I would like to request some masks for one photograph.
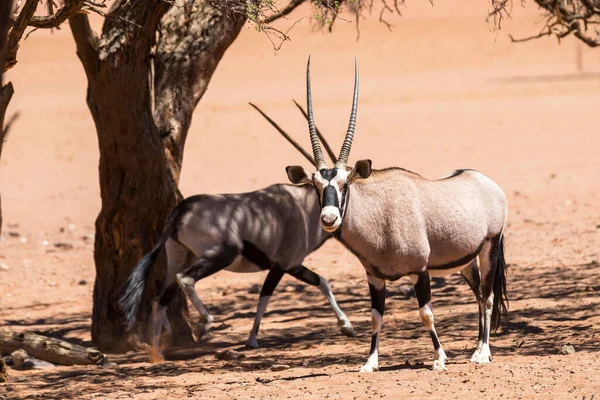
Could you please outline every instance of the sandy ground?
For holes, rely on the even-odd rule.
[[[539,19],[533,10],[515,5],[514,15],[498,33],[485,20],[487,2],[442,0],[432,8],[428,2],[409,2],[402,18],[392,17],[393,33],[373,18],[362,22],[359,42],[353,24],[341,20],[332,34],[313,32],[305,19],[291,31],[292,38],[276,56],[267,38],[248,27],[227,53],[196,112],[186,149],[181,185],[184,194],[247,191],[285,180],[285,165],[306,162],[247,105],[248,100],[259,104],[305,146],[309,145],[306,125],[290,99],[304,100],[304,71],[307,54],[312,54],[313,93],[317,124],[338,147],[345,132],[351,99],[354,55],[359,58],[361,83],[358,128],[351,159],[372,158],[374,167],[401,166],[433,178],[457,168],[476,168],[493,178],[506,192],[511,210],[506,234],[511,321],[491,338],[494,363],[480,368],[467,362],[477,341],[476,303],[460,275],[434,281],[433,300],[437,329],[450,359],[447,373],[432,372],[433,348],[419,318],[416,298],[398,291],[408,280],[391,283],[381,345],[380,372],[372,375],[356,374],[367,356],[370,340],[370,306],[365,275],[359,263],[337,243],[331,241],[307,259],[306,265],[329,279],[340,304],[356,327],[357,338],[341,337],[330,308],[319,292],[285,277],[276,292],[259,334],[260,350],[244,352],[247,357],[232,362],[215,359],[215,352],[226,349],[241,350],[251,326],[258,294],[252,288],[264,279],[264,273],[243,275],[224,272],[199,283],[195,287],[216,318],[213,335],[191,350],[170,352],[164,364],[148,364],[146,354],[110,355],[119,367],[106,369],[75,367],[29,372],[10,371],[10,383],[0,386],[0,398],[78,399],[83,398],[221,398],[244,399],[279,398],[332,399],[379,398],[597,398],[600,391],[600,166],[598,130],[600,95],[600,54],[569,40],[546,39],[515,45],[506,36],[537,33]],[[22,114],[6,143],[0,170],[5,221],[0,250],[0,325],[13,330],[28,329],[88,344],[93,281],[93,224],[100,207],[97,170],[98,151],[93,123],[84,101],[86,82],[67,27],[56,33],[36,32],[22,44],[18,65],[8,73],[17,90],[10,108]],[[575,347],[576,353],[562,356],[558,351],[567,343]],[[275,362],[292,367],[277,373],[269,369]]]

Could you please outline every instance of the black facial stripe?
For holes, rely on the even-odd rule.
[[[323,202],[322,206],[334,206],[338,208],[339,208],[339,202],[336,188],[331,185],[329,185],[324,188],[323,193]]]
[[[328,169],[323,169],[319,171],[324,180],[330,181],[337,175],[337,168],[333,168],[333,169],[326,170]]]

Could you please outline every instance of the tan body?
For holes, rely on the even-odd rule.
[[[428,269],[431,276],[442,276],[459,271],[478,255],[485,240],[497,236],[502,232],[507,217],[507,203],[505,195],[498,185],[480,172],[467,170],[457,175],[437,180],[429,180],[411,172],[397,168],[383,170],[373,170],[370,178],[358,180],[348,187],[347,202],[343,225],[339,235],[344,243],[358,255],[368,272],[377,277],[393,280]],[[448,267],[460,260],[466,261],[454,267]],[[438,199],[444,199],[442,207]]]

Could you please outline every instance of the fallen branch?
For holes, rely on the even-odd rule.
[[[0,353],[9,354],[14,351],[21,349],[26,351],[30,355],[38,359],[61,365],[104,365],[107,361],[107,357],[97,349],[93,348],[88,348],[61,340],[40,335],[28,332],[16,333],[12,333],[5,331],[0,331]]]

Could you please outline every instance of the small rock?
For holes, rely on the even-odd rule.
[[[59,242],[58,242],[54,244],[55,247],[61,249],[70,250],[68,249],[73,249],[73,245],[69,243]]]
[[[11,355],[13,368],[21,370],[39,369],[54,368],[55,366],[48,362],[36,359],[30,356],[23,350],[15,350]]]
[[[82,279],[77,283],[80,285],[87,285],[88,282],[86,281],[88,280]]]
[[[6,264],[2,263],[0,263],[0,271],[8,271],[9,269],[9,268]]]
[[[7,223],[7,227],[12,228],[17,228],[21,225],[18,224],[20,223],[11,222]]]
[[[220,360],[224,360],[226,361],[242,359],[246,357],[246,355],[237,351],[227,349],[229,350],[218,351],[215,355],[216,358]]]
[[[8,234],[11,237],[20,237],[20,233],[18,232],[13,231],[9,231]]]
[[[20,367],[29,356],[27,352],[25,350],[19,349],[20,350],[13,351],[11,354],[12,361],[12,365],[16,368]]]
[[[53,287],[57,286],[57,283],[53,281],[52,281],[47,284],[51,287]]]
[[[280,371],[286,370],[290,368],[290,366],[286,364],[273,364],[270,369],[275,372]]]
[[[94,236],[92,235],[85,235],[80,238],[84,241],[92,241],[94,240]]]
[[[563,355],[567,355],[570,354],[577,352],[576,351],[572,345],[563,345],[559,353]]]
[[[42,241],[42,245],[45,246],[45,247],[49,245],[49,242],[47,240],[43,240],[45,241]]]
[[[308,367],[309,365],[309,364],[308,360],[303,360],[301,364],[303,367]]]
[[[550,175],[550,179],[555,179],[557,177],[556,173],[551,173]]]
[[[28,240],[26,237],[21,237],[20,239],[20,243],[25,244],[29,241]]]

